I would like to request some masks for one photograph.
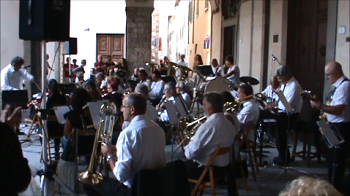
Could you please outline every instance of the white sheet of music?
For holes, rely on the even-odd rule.
[[[317,121],[317,123],[320,128],[320,130],[322,134],[326,140],[329,147],[329,148],[333,148],[335,146],[340,144],[344,142],[344,140],[340,134],[341,133],[337,133],[337,131],[333,131],[329,125],[325,120],[320,120],[322,121]]]
[[[282,91],[280,90],[276,90],[276,92],[280,100],[285,107],[286,111],[287,112],[291,113],[293,110],[290,105],[288,101],[286,99]]]
[[[68,106],[56,106],[58,107],[53,107],[54,111],[58,121],[60,124],[64,124],[66,123],[66,119],[64,117],[65,114],[70,111],[70,107]]]
[[[180,121],[180,120],[177,115],[177,109],[175,105],[172,101],[167,101],[169,102],[165,102],[164,105],[168,114],[169,118],[169,120],[170,124],[174,125],[179,123]]]
[[[87,105],[89,109],[90,113],[93,123],[95,129],[98,129],[98,127],[100,120],[100,112],[101,106],[102,106],[104,102],[108,102],[108,100],[98,100],[100,101],[92,102],[88,102]]]

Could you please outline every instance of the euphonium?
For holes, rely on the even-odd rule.
[[[112,102],[104,102],[100,109],[100,121],[98,129],[96,133],[94,143],[93,150],[91,156],[91,160],[88,169],[78,174],[78,180],[83,183],[85,184],[94,185],[99,184],[103,181],[103,177],[102,174],[96,171],[97,167],[96,161],[98,160],[97,154],[98,150],[98,146],[99,138],[101,137],[103,144],[104,142],[107,146],[111,143],[113,132],[113,128],[116,121],[116,116],[117,110],[116,105]],[[108,168],[108,165],[105,165],[104,168]]]

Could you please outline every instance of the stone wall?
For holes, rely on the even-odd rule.
[[[126,7],[126,14],[127,18],[126,25],[126,56],[128,61],[128,65],[129,73],[133,73],[134,66],[135,67],[145,66],[145,62],[151,62],[151,44],[152,22],[152,13],[154,9],[153,7]]]

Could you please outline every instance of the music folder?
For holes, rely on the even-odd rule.
[[[324,120],[319,120],[321,121],[317,121],[317,125],[318,125],[320,129],[319,129],[321,133],[325,139],[326,142],[329,148],[333,148],[333,147],[338,145],[344,143],[344,140],[340,133],[336,130],[337,129],[333,130],[328,123]]]
[[[286,98],[281,90],[277,90],[276,92],[280,100],[284,106],[285,107],[285,111],[289,113],[291,113],[293,110],[290,105]]]
[[[70,111],[70,107],[68,106],[56,106],[58,107],[53,107],[55,114],[59,123],[61,124],[65,124],[66,122],[66,120],[64,116],[66,113]]]
[[[170,124],[175,125],[179,123],[180,121],[180,120],[177,115],[177,108],[174,102],[170,101],[168,101],[164,103],[164,105],[166,109],[166,111],[168,115]]]

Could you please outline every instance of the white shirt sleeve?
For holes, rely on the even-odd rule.
[[[254,120],[254,115],[252,111],[253,104],[249,103],[251,102],[246,102],[246,103],[242,109],[237,115],[237,118],[241,124],[245,124]]]
[[[34,77],[30,74],[28,72],[26,69],[20,69],[20,70],[22,74],[22,79],[27,82],[31,81],[31,79],[32,81]]]
[[[118,139],[116,149],[117,147],[117,159],[118,159],[113,170],[113,172],[118,181],[122,182],[123,183],[125,182],[131,177],[132,173],[132,163],[133,165],[132,158],[132,153],[131,151],[132,141],[128,141],[128,137],[122,132],[119,137]]]
[[[209,139],[213,133],[214,132],[214,128],[212,127],[208,127],[200,126],[194,136],[192,141],[190,141],[188,145],[184,147],[185,155],[188,160],[192,160],[194,159],[201,154],[201,151],[208,145]]]
[[[162,80],[161,80],[157,82],[153,82],[151,86],[151,90],[149,94],[149,98],[150,97],[160,98],[163,94],[164,85],[164,81]]]

